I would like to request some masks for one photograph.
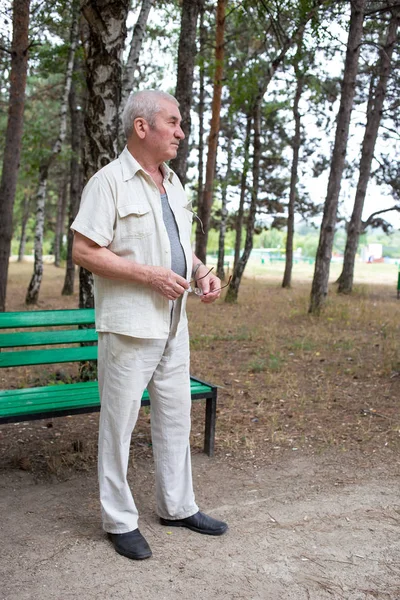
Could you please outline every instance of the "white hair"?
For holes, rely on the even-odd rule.
[[[123,129],[127,140],[132,135],[134,120],[139,117],[143,118],[149,123],[150,127],[153,127],[155,123],[155,116],[161,109],[160,100],[166,100],[173,103],[179,107],[179,103],[174,96],[166,92],[150,89],[152,90],[144,90],[130,94],[123,111],[122,118]]]

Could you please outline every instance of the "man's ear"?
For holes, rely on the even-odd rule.
[[[139,117],[134,120],[134,122],[133,127],[136,134],[140,139],[144,139],[145,138],[148,126],[147,122],[144,118],[140,117]]]

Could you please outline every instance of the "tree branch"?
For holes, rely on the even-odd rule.
[[[365,17],[367,17],[392,10],[393,8],[397,8],[400,7],[400,2],[395,2],[392,4],[387,4],[386,6],[378,8],[373,10],[367,11],[365,11]]]
[[[364,231],[377,215],[389,212],[394,211],[400,212],[400,205],[396,205],[390,208],[380,210],[373,213],[368,217],[366,221],[363,221],[363,230],[364,228]]]

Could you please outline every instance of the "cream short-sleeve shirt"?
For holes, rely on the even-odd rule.
[[[155,183],[126,148],[118,158],[103,168],[90,179],[83,192],[80,208],[71,228],[118,255],[141,264],[171,268],[171,252],[168,234],[164,224],[160,193]],[[168,338],[170,325],[170,303],[168,299],[149,287],[138,283],[115,280],[94,275],[96,319],[96,330],[103,332],[112,332],[142,338]],[[191,229],[193,215],[192,210],[179,179],[167,165],[163,165],[164,185],[171,208],[174,214],[186,260],[188,281],[192,270]],[[180,327],[186,323],[186,305],[187,293],[182,300]]]

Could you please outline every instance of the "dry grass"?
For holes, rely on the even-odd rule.
[[[221,303],[214,308],[212,321],[206,307],[190,304],[189,312],[195,311],[195,318],[191,320],[193,371],[223,386],[219,395],[218,446],[232,452],[242,452],[262,456],[273,448],[310,448],[317,450],[333,445],[347,451],[356,445],[372,452],[386,446],[397,446],[400,441],[400,418],[397,400],[399,395],[400,369],[398,304],[393,289],[385,286],[359,287],[353,296],[338,296],[333,289],[323,315],[317,318],[307,315],[309,285],[298,285],[294,290],[284,290],[266,281],[247,281],[240,296],[240,304],[231,307]]]
[[[276,280],[256,278],[244,280],[238,305],[228,305],[222,302],[209,306],[201,304],[196,297],[189,297],[188,309],[190,321],[192,373],[219,385],[216,452],[260,461],[286,448],[319,453],[333,448],[350,451],[356,448],[368,453],[400,448],[400,415],[398,403],[400,383],[399,320],[398,314],[400,303],[396,298],[394,286],[359,284],[352,296],[338,296],[332,288],[325,310],[319,318],[307,315],[310,284],[298,283],[292,290],[282,290]],[[58,475],[68,469],[90,469],[95,463],[98,415],[94,414],[0,427],[0,457],[4,462],[28,470],[45,470]],[[64,273],[48,265],[39,308],[77,307],[77,296],[66,299],[59,296]],[[32,265],[12,265],[10,277],[10,310],[21,310]],[[148,411],[142,411],[133,442],[136,457],[150,453],[150,417]],[[204,404],[194,403],[192,441],[195,451],[202,450],[204,423]],[[1,374],[3,386],[32,383],[39,375],[28,368],[19,373],[9,370]],[[46,378],[52,372],[50,367],[39,376]]]

